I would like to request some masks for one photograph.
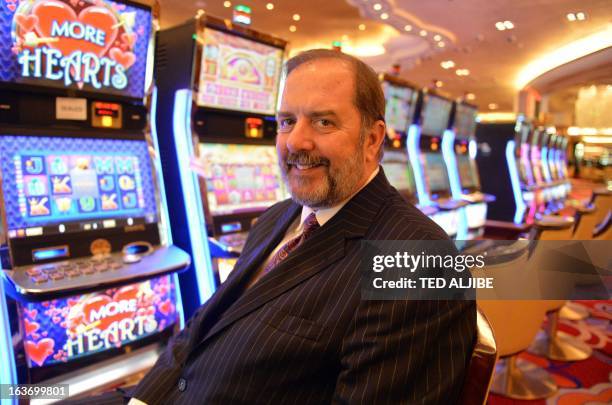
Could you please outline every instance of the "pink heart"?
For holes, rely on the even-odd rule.
[[[31,360],[40,366],[42,366],[48,356],[54,353],[53,352],[55,341],[49,338],[45,338],[36,343],[29,341],[25,341],[25,349],[28,356]]]

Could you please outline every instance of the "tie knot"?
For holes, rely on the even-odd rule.
[[[313,212],[308,216],[304,222],[303,236],[306,238],[313,232],[320,227],[316,217],[316,214]]]

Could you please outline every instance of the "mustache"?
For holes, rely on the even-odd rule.
[[[312,155],[305,152],[289,153],[284,160],[285,165],[320,165],[329,166],[331,162],[327,158],[320,156]]]

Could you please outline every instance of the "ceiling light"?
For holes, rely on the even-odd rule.
[[[439,88],[443,86],[443,82],[440,80],[435,80],[434,83],[435,87]]]
[[[434,41],[441,41],[441,36],[437,34],[433,37]]]
[[[366,29],[366,25],[364,24],[360,24],[358,27],[358,28],[360,31],[364,31]]]
[[[353,47],[349,44],[343,46],[342,50],[346,53],[356,56],[361,57],[369,57],[381,55],[385,53],[385,48],[381,44],[377,43],[373,43],[369,44],[362,44],[358,46]]]
[[[586,18],[586,14],[582,12],[578,12],[577,14],[576,12],[576,18],[581,21],[584,21]]]
[[[568,13],[566,16],[567,20],[572,21],[570,22],[576,21],[576,15],[573,13]]]
[[[404,30],[410,32],[408,31],[412,31],[412,26],[410,25],[405,25],[404,28]]]
[[[387,13],[382,13],[380,16],[381,19],[386,20],[390,17],[389,16]]]
[[[495,103],[490,103],[489,105],[488,103],[488,107],[490,110],[494,110],[498,108],[498,105]]]
[[[449,69],[455,67],[455,65],[454,61],[450,60],[448,60],[440,63],[441,67],[445,69]]]
[[[272,3],[267,3],[266,5],[266,9],[269,10],[273,10],[274,8],[274,4]]]
[[[500,31],[504,31],[506,28],[503,22],[500,21],[495,24],[495,27]]]
[[[471,101],[475,100],[476,97],[474,93],[467,93],[466,96],[465,96],[467,100]]]
[[[438,47],[442,48],[445,47],[445,43],[442,41],[441,41],[437,43]]]
[[[223,6],[226,8],[230,8],[232,4],[230,1],[224,1]]]
[[[425,30],[421,30],[419,33],[419,35],[423,37],[427,36],[427,31]]]
[[[606,28],[588,36],[561,46],[557,46],[555,50],[547,54],[543,55],[539,58],[530,62],[520,71],[515,80],[515,88],[521,89],[538,77],[547,72],[560,66],[581,58],[587,55],[594,53],[612,46],[612,24],[608,24]]]
[[[378,3],[377,3],[373,5],[373,9],[376,11],[380,11],[382,9],[382,5]]]
[[[461,76],[466,76],[470,73],[468,69],[457,69],[456,71],[456,75]]]
[[[514,28],[514,24],[510,21],[506,20],[503,24],[506,29],[510,30]]]
[[[299,21],[301,20],[301,16],[298,14],[294,14],[292,17],[293,20],[295,21]]]
[[[292,32],[296,32],[297,28],[295,25],[290,25],[289,27],[289,31]]]
[[[345,34],[343,36],[342,34],[342,39],[343,41],[347,41],[349,40],[349,36]]]
[[[586,143],[608,144],[612,143],[612,137],[600,136],[584,136],[583,138],[582,136],[582,141]]]

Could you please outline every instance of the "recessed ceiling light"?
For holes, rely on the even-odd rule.
[[[382,9],[382,5],[379,3],[377,3],[373,5],[373,9],[376,11],[380,11]]]
[[[466,76],[470,73],[468,69],[457,69],[455,73],[459,76]]]
[[[274,4],[272,3],[267,3],[266,5],[266,9],[269,10],[273,10],[274,8]]]
[[[500,21],[495,24],[496,29],[500,31],[504,31],[506,28],[503,22]]]
[[[359,24],[358,28],[361,32],[362,31],[366,30],[366,25],[364,24]]]
[[[447,60],[440,63],[441,67],[445,69],[449,69],[454,67],[455,66],[455,62],[451,60]]]
[[[510,21],[506,20],[503,24],[506,29],[510,30],[514,28],[514,24]]]
[[[440,35],[437,34],[433,37],[434,41],[440,41],[442,39]]]
[[[498,108],[498,105],[495,103],[490,103],[489,105],[488,103],[488,108],[492,110],[494,110]]]
[[[581,21],[584,21],[586,18],[586,14],[582,12],[578,12],[577,14],[576,12],[576,18]]]
[[[343,35],[342,36],[342,40],[344,41],[348,41],[349,37],[349,36],[345,34]]]
[[[425,30],[421,30],[419,33],[419,35],[423,37],[427,36],[427,31]]]
[[[295,25],[290,25],[289,27],[289,31],[292,32],[296,32],[297,28]]]
[[[223,5],[226,9],[227,8],[231,7],[232,3],[229,1],[224,1]]]
[[[470,101],[474,100],[476,97],[474,93],[467,93],[466,95],[466,99]]]
[[[435,80],[434,83],[435,87],[439,88],[442,87],[444,83],[440,80]]]
[[[445,43],[442,41],[441,41],[437,43],[438,47],[442,48],[445,47]]]
[[[412,31],[412,26],[408,24],[409,25],[405,25],[404,28],[404,30],[410,32],[408,31]]]
[[[298,14],[294,14],[292,17],[293,20],[295,21],[299,21],[301,20],[301,16]]]
[[[382,13],[380,16],[381,19],[386,20],[390,17],[389,16],[387,13]]]
[[[572,22],[575,21],[576,21],[576,15],[573,13],[568,13],[566,16],[567,20]]]

